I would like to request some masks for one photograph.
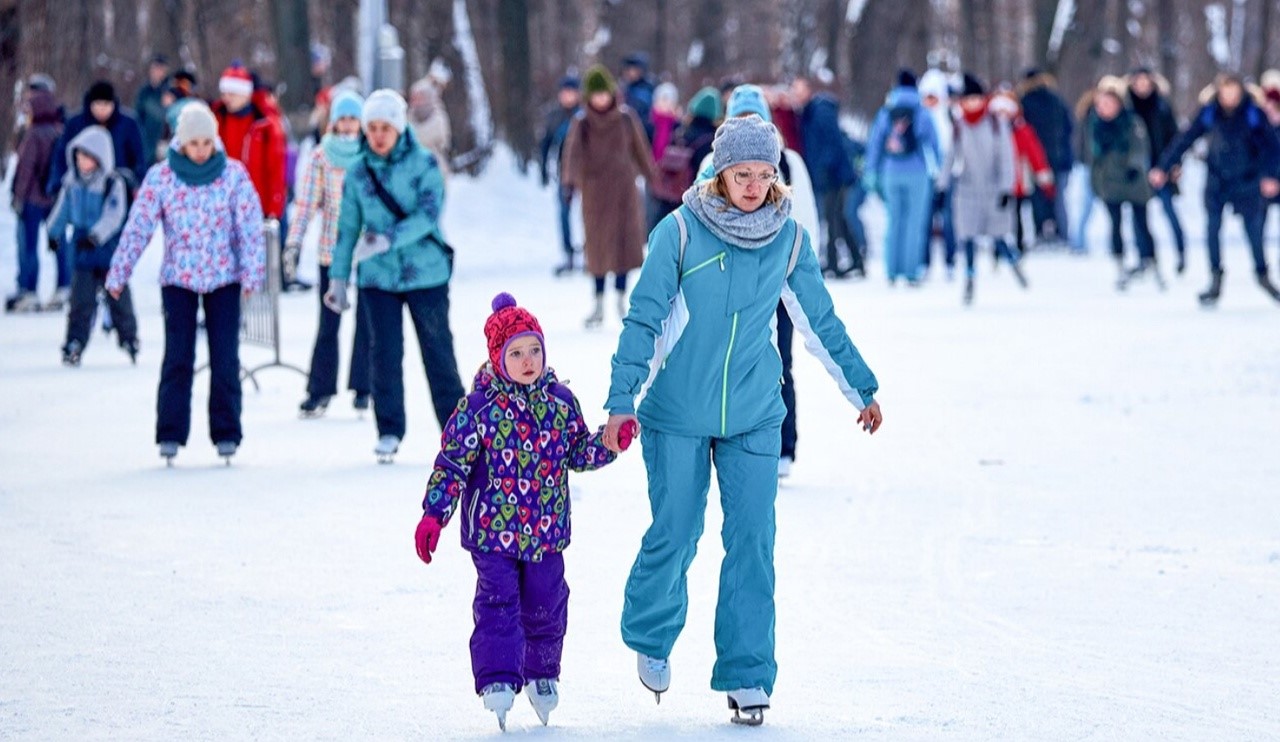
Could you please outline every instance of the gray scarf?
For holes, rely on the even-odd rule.
[[[708,193],[700,184],[687,190],[682,201],[704,225],[719,239],[732,245],[747,249],[759,249],[773,242],[789,218],[792,208],[792,200],[788,196],[777,206],[766,204],[749,213],[732,206],[723,199]]]

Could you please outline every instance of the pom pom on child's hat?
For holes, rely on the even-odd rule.
[[[522,337],[532,336],[537,338],[542,346],[545,360],[545,340],[539,321],[526,309],[518,306],[514,297],[507,292],[497,294],[492,302],[492,313],[486,321],[484,326],[490,363],[493,369],[505,379],[511,379],[505,367],[505,354],[511,342]]]

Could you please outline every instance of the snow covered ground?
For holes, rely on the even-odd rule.
[[[868,439],[817,363],[800,351],[796,367],[801,437],[799,459],[778,497],[778,684],[763,729],[730,726],[723,696],[708,689],[719,547],[716,504],[691,575],[689,624],[673,655],[674,683],[660,707],[640,686],[618,630],[623,584],[648,518],[643,468],[637,451],[607,470],[575,478],[575,541],[567,556],[572,599],[560,708],[544,730],[522,698],[508,720],[511,737],[540,739],[1255,740],[1280,738],[1280,497],[1280,312],[1254,287],[1238,227],[1230,229],[1226,294],[1217,311],[1202,311],[1193,298],[1206,282],[1200,212],[1190,197],[1183,203],[1194,239],[1190,271],[1163,294],[1147,283],[1118,296],[1104,251],[1105,215],[1095,211],[1093,256],[1034,255],[1026,294],[983,259],[975,307],[961,309],[958,285],[937,277],[921,290],[888,289],[875,260],[871,280],[832,286],[838,307],[881,381],[886,427]],[[468,650],[473,569],[451,526],[431,567],[420,565],[410,544],[438,434],[414,351],[406,359],[410,431],[395,466],[375,465],[373,422],[357,419],[344,393],[320,421],[295,418],[304,380],[291,370],[265,370],[260,393],[246,387],[243,448],[230,469],[218,462],[207,436],[207,375],[197,379],[192,439],[172,470],[163,468],[152,441],[162,333],[154,246],[133,282],[144,344],[138,368],[99,334],[75,371],[58,365],[64,319],[49,315],[0,317],[0,739],[450,739],[496,739],[498,727],[472,694]],[[610,314],[602,332],[583,331],[589,284],[549,277],[557,254],[552,196],[498,163],[478,182],[452,181],[446,223],[460,263],[453,289],[453,321],[464,377],[485,358],[481,326],[494,293],[507,289],[542,318],[552,365],[572,384],[593,422],[600,422],[618,320]],[[284,360],[306,367],[317,312],[315,293],[283,297]],[[13,286],[12,219],[0,216],[0,288]],[[246,365],[268,361],[266,350],[243,348]],[[874,204],[867,209],[873,235],[883,222]]]

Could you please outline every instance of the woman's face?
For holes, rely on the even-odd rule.
[[[392,151],[399,137],[399,132],[388,122],[379,120],[369,121],[365,128],[365,135],[371,150],[380,157],[385,157]]]
[[[196,165],[201,165],[208,161],[212,156],[215,148],[213,139],[209,138],[201,138],[187,141],[181,148],[184,155]]]
[[[777,171],[774,164],[759,162],[747,162],[735,165],[724,171],[721,176],[726,187],[731,205],[746,213],[754,212],[763,205],[771,187],[777,179]]]
[[[594,109],[602,112],[609,109],[613,105],[614,99],[613,94],[608,92],[595,92],[590,95],[589,100],[589,105]]]
[[[1109,94],[1100,94],[1095,98],[1094,107],[1099,117],[1106,121],[1112,121],[1120,114],[1121,104],[1115,95]]]
[[[334,133],[340,136],[355,136],[359,134],[360,130],[360,119],[350,116],[346,116],[339,119],[334,123],[333,128]]]
[[[509,379],[521,384],[530,384],[537,380],[542,374],[544,363],[542,346],[538,338],[530,335],[516,339],[508,344],[504,357],[504,366]]]

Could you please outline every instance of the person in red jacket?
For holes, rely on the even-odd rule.
[[[268,91],[257,86],[251,73],[238,63],[234,63],[223,72],[219,82],[220,100],[213,104],[212,109],[218,124],[218,132],[228,156],[244,164],[260,199],[264,218],[282,219],[286,203],[286,138],[279,110]]]
[[[1049,199],[1053,199],[1055,186],[1053,170],[1050,166],[1043,146],[1034,129],[1025,121],[1018,98],[1010,91],[1000,91],[993,96],[989,105],[989,111],[1010,123],[1014,141],[1015,181],[1012,192],[1015,199],[1016,246],[1020,254],[1025,252],[1024,231],[1021,217],[1023,204],[1028,202],[1037,188]]]

